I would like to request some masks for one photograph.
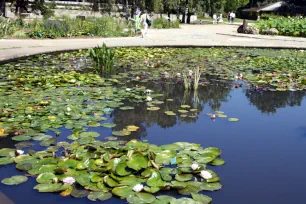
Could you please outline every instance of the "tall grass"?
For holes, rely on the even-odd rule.
[[[97,73],[102,77],[103,77],[107,78],[116,73],[116,71],[114,68],[114,59],[115,55],[114,51],[110,48],[107,48],[105,44],[103,43],[102,47],[97,46],[97,47],[89,49],[89,56],[93,59],[94,63],[94,68]]]

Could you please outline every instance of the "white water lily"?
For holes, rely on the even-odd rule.
[[[131,91],[131,89],[130,88],[126,88],[126,91]]]
[[[193,71],[191,70],[189,70],[189,76],[192,76],[193,75]]]
[[[63,182],[66,184],[71,184],[75,183],[75,179],[72,177],[67,177],[63,179]]]
[[[17,154],[20,155],[24,154],[24,151],[22,150],[16,150]]]
[[[191,169],[193,170],[197,170],[201,167],[197,164],[195,163],[191,165]]]
[[[148,95],[146,100],[148,101],[152,101],[152,97],[149,96]]]
[[[207,179],[211,179],[212,178],[212,174],[208,171],[204,170],[202,170],[200,174],[202,178]]]
[[[30,115],[27,116],[30,120],[32,116]]]
[[[149,96],[152,92],[152,90],[148,89],[147,88],[146,92]]]
[[[177,73],[176,75],[177,77],[181,77],[181,73]]]
[[[133,189],[135,192],[139,192],[142,191],[144,186],[141,184],[136,184],[133,188]]]
[[[211,119],[216,119],[216,115],[214,113],[212,116],[211,114]]]
[[[71,109],[68,105],[67,110],[68,112],[72,110]]]

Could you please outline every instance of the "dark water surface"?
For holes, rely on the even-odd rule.
[[[162,85],[158,84],[150,87],[157,92],[165,93],[165,99],[170,98],[175,101],[159,105],[162,109],[158,111],[147,111],[145,105],[138,105],[135,110],[123,111],[117,110],[111,115],[109,120],[117,124],[116,129],[121,129],[127,125],[135,125],[140,127],[139,131],[135,132],[129,137],[125,137],[124,140],[133,138],[147,140],[151,143],[160,145],[180,141],[198,143],[204,147],[215,146],[222,150],[222,157],[226,162],[225,166],[213,167],[221,179],[222,190],[214,192],[205,192],[205,194],[213,198],[213,204],[306,204],[306,100],[304,92],[253,92],[242,88],[236,89],[229,86],[215,83],[205,87],[201,87],[198,94],[198,117],[194,118],[186,117],[169,117],[163,113],[167,110],[178,110],[182,103],[195,106],[194,93],[184,93],[183,87],[174,87],[166,84]],[[1,191],[17,204],[27,203],[62,204],[93,203],[86,198],[78,199],[67,197],[63,197],[58,194],[46,193],[39,193],[32,188],[36,185],[35,178],[29,178],[28,182],[15,186],[8,186],[0,185]],[[227,116],[240,118],[240,122],[228,122],[227,119],[218,118],[214,121],[205,114],[214,112],[216,110],[224,111]],[[0,166],[0,179],[20,174],[14,165]],[[89,128],[100,133],[102,138],[111,135],[112,130],[101,127]],[[14,147],[14,141],[6,138],[0,140],[0,148],[7,147]],[[72,131],[63,129],[58,141],[64,140]],[[104,203],[124,203],[127,201],[114,198]]]

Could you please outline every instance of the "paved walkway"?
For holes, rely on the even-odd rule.
[[[251,35],[237,34],[237,25],[182,25],[180,29],[158,30],[150,29],[147,37],[143,38],[138,37],[118,38],[70,39],[44,40],[12,40],[0,40],[0,62],[7,61],[17,58],[28,56],[35,54],[62,51],[68,51],[88,48],[100,45],[104,42],[109,46],[150,46],[155,47],[164,46],[187,47],[198,46],[202,47],[223,46],[241,47],[284,48],[306,49],[306,38],[299,38],[276,36]]]

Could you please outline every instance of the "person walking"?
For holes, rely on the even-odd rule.
[[[217,23],[217,16],[215,12],[213,15],[213,24]]]
[[[140,21],[142,25],[142,31],[141,29],[142,37],[143,38],[147,35],[148,29],[148,25],[149,27],[148,23],[149,21],[147,11],[145,10],[142,14],[140,18]]]
[[[141,21],[140,17],[140,13],[141,13],[138,7],[135,13],[134,20],[133,18],[135,25],[135,33],[139,32],[140,30],[141,32],[140,27],[140,19]]]
[[[227,19],[228,17],[228,23],[232,22],[231,21],[231,12],[228,12]]]

